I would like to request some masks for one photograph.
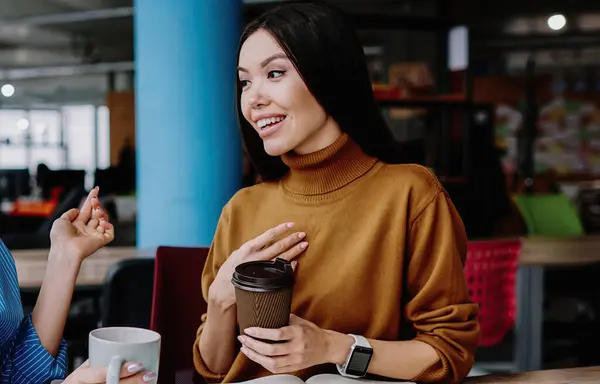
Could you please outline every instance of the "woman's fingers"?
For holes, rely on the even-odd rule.
[[[294,223],[284,223],[270,229],[254,239],[244,244],[240,250],[247,252],[246,255],[253,254],[253,259],[262,260],[270,260],[279,257],[283,258],[287,260],[291,260],[306,250],[309,244],[305,241],[306,233],[302,232],[293,233],[280,240],[276,241],[279,237],[288,232],[294,225]]]
[[[88,360],[72,373],[72,375],[77,383],[92,384],[101,384],[106,382],[106,367],[90,367]],[[139,378],[140,381],[130,381],[133,382],[143,382],[141,379],[145,372],[143,372],[144,368],[141,363],[133,362],[127,362],[121,367],[120,378]]]
[[[104,209],[103,208],[98,198],[94,198],[96,199],[92,199],[92,218],[108,220],[108,215]]]
[[[305,251],[308,246],[308,242],[301,242],[303,243],[298,244],[286,251],[277,256],[286,260],[291,260]]]
[[[247,242],[243,246],[253,251],[257,251],[262,249],[270,243],[276,240],[280,236],[288,232],[294,225],[294,223],[284,223],[270,229],[265,232],[259,236]]]
[[[265,249],[259,252],[260,258],[261,259],[269,260],[278,257],[283,257],[289,260],[293,257],[300,253],[303,249],[297,249],[300,247],[293,247],[296,245],[301,245],[297,243],[300,243],[306,236],[306,234],[302,232],[292,234],[277,242]]]
[[[97,206],[97,207],[93,209],[92,217],[97,219],[101,219],[108,220],[108,214],[103,210],[101,206]]]
[[[156,373],[150,372],[144,372],[146,373],[142,373],[136,374],[137,375],[124,379],[122,379],[118,382],[121,384],[143,384],[148,383],[152,381],[157,377]]]
[[[79,227],[80,231],[92,236],[97,237],[101,240],[103,246],[113,241],[115,236],[114,233],[114,225],[103,218],[99,219],[93,218],[86,223],[83,228]]]
[[[103,229],[102,231],[98,230],[98,232],[99,232],[103,235],[105,244],[107,244],[113,241],[114,239],[114,226],[110,223],[102,221],[101,221],[99,229],[101,226]]]
[[[112,242],[113,241],[115,237],[114,226],[111,225],[110,229],[105,230],[105,232],[104,234],[107,241],[107,243]]]
[[[144,367],[142,363],[136,362],[128,362],[130,363],[125,363],[121,368],[120,378],[124,378],[131,377],[134,375],[139,374],[144,370]]]
[[[92,217],[92,208],[94,204],[93,199],[97,200],[98,196],[98,192],[99,190],[97,186],[91,190],[81,208],[79,215],[76,220],[81,222],[85,225]]]
[[[114,239],[114,226],[110,223],[106,221],[102,220],[100,220],[96,228],[93,228],[94,231],[97,232],[102,239],[103,244],[105,245],[113,241]]]
[[[70,221],[68,222],[73,222],[77,217],[79,213],[79,210],[76,208],[72,208],[74,209],[71,209],[61,215],[61,219],[64,219]]]
[[[99,226],[100,220],[93,218],[87,222],[86,226],[91,229],[95,229],[94,230]]]

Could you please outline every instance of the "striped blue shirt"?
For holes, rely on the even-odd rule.
[[[31,321],[31,315],[25,316],[23,310],[20,298],[20,293],[14,259],[2,241],[0,241],[0,384],[29,384],[46,383],[56,379],[64,379],[67,368],[66,343],[62,340],[56,359],[42,346],[36,331]]]

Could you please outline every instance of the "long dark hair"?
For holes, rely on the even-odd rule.
[[[242,34],[238,48],[238,58],[241,47],[248,37],[258,30],[263,29],[272,35],[279,44],[298,71],[308,89],[326,112],[362,149],[366,153],[388,163],[404,162],[397,141],[387,126],[375,101],[363,50],[350,19],[339,9],[323,2],[311,1],[296,1],[284,4],[267,11],[248,25]],[[245,148],[254,166],[264,181],[277,180],[283,177],[289,170],[280,157],[269,156],[264,150],[262,141],[250,124],[243,117],[240,102],[241,87],[238,79],[237,90],[237,103],[239,124]]]

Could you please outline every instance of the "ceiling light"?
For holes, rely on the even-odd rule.
[[[4,84],[0,89],[1,94],[7,98],[13,96],[15,92],[15,89],[13,85],[9,84]]]
[[[566,21],[567,23],[565,16],[561,14],[556,14],[549,17],[547,23],[550,29],[557,31],[560,30],[566,26]]]

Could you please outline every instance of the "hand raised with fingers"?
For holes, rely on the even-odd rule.
[[[219,270],[216,277],[209,290],[209,298],[216,300],[224,308],[229,308],[235,304],[235,290],[231,282],[232,277],[236,267],[240,264],[251,261],[262,261],[273,260],[276,258],[282,258],[291,261],[297,256],[306,250],[308,243],[303,240],[307,234],[300,232],[294,232],[279,240],[276,240],[285,234],[290,232],[294,225],[293,223],[284,223],[272,228],[255,238],[245,243],[237,250],[233,252]],[[292,262],[295,268],[296,263]]]
[[[114,229],[113,224],[109,223],[107,214],[102,208],[98,199],[98,188],[94,188],[87,197],[84,203],[80,209],[71,209],[54,222],[50,233],[51,245],[51,255],[58,255],[72,257],[77,261],[81,261],[99,249],[111,242],[114,238]]]

